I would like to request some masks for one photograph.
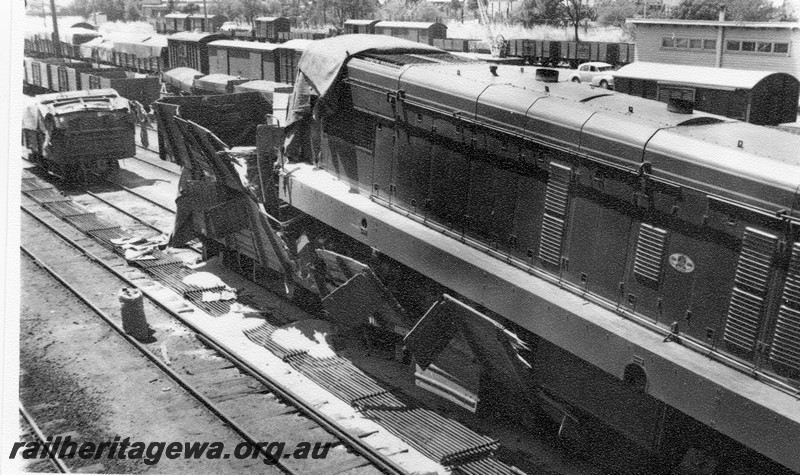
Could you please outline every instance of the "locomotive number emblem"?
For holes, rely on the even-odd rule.
[[[683,254],[679,253],[674,254],[670,255],[669,260],[670,265],[675,269],[680,272],[685,273],[691,273],[695,269],[695,265],[691,258]]]

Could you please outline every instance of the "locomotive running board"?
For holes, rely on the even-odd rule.
[[[371,201],[367,196],[351,193],[349,185],[308,164],[294,163],[292,176],[283,177],[279,188],[282,199],[301,211],[376,249],[509,320],[622,381],[626,366],[635,362],[644,366],[647,376],[646,393],[794,470],[800,471],[800,459],[795,442],[800,439],[800,399],[767,385],[748,374],[722,363],[686,346],[664,341],[667,331],[661,333],[628,315],[617,313],[565,289],[552,277],[536,269],[519,269],[457,240]]]

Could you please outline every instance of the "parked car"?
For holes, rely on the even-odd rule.
[[[576,71],[572,72],[570,75],[569,80],[576,83],[587,82],[592,82],[593,77],[600,75],[608,75],[615,69],[612,65],[602,62],[587,62],[579,66]]]
[[[594,86],[606,89],[614,89],[614,78],[610,71],[604,73],[598,74],[592,77],[591,81],[591,85]]]

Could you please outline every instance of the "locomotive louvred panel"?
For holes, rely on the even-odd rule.
[[[763,298],[750,294],[735,287],[730,303],[724,335],[725,341],[748,351],[752,350],[756,339],[759,325],[759,321],[763,305]]]
[[[791,260],[784,288],[783,293],[783,301],[785,304],[795,308],[800,308],[800,243],[795,243],[792,252]]]
[[[777,237],[751,228],[746,228],[743,239],[734,281],[734,287],[728,312],[724,335],[725,341],[749,351],[752,349],[758,334],[765,295],[769,278],[769,273],[777,243]]]
[[[634,264],[634,273],[638,276],[657,284],[660,280],[661,268],[665,246],[666,234],[666,230],[642,223],[640,227]]]
[[[741,252],[735,276],[735,286],[762,295],[766,290],[773,257],[777,244],[777,237],[751,228],[746,228],[744,235]]]
[[[777,321],[770,357],[771,361],[784,364],[795,369],[800,370],[800,310],[790,308],[784,305],[780,309]]]
[[[550,174],[548,179],[548,183],[545,201],[545,212],[563,217],[566,213],[569,195],[569,184],[571,176],[571,168],[555,163],[551,163],[549,169]]]
[[[783,305],[780,307],[770,353],[770,361],[781,363],[800,371],[800,243],[794,243],[791,259],[783,291],[782,299]]]
[[[551,265],[558,266],[560,261],[569,194],[569,185],[571,177],[571,168],[552,162],[549,168],[549,175],[545,200],[545,212],[543,216],[539,256],[540,260]]]

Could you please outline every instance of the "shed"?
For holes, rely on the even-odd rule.
[[[258,17],[254,19],[255,29],[255,37],[258,41],[277,42],[280,32],[289,32],[291,28],[290,21],[287,17]]]
[[[619,92],[666,102],[672,99],[680,99],[692,102],[695,109],[761,125],[772,125],[797,121],[797,106],[800,93],[800,81],[789,73],[758,71],[640,62],[636,62],[623,67],[613,73],[615,88]]]
[[[375,34],[378,34],[402,38],[412,41],[432,45],[434,39],[447,37],[447,26],[440,23],[428,22],[385,21],[380,21],[374,25]]]
[[[800,41],[800,22],[755,22],[655,19],[627,19],[626,24],[634,27],[636,46],[636,61],[691,65],[750,70],[764,70],[788,73],[800,78],[800,55],[796,54]]]
[[[344,24],[345,34],[375,34],[374,28],[375,24],[381,20],[350,19],[345,21]]]
[[[226,16],[222,15],[191,14],[188,18],[189,30],[194,31],[199,31],[211,33],[219,31],[222,25],[228,20]]]
[[[189,14],[181,13],[172,13],[165,15],[165,31],[167,34],[185,31],[190,31],[191,29],[189,25]]]
[[[183,67],[188,67],[199,70],[204,74],[209,74],[208,43],[225,38],[223,34],[184,32],[171,35],[167,38],[170,62],[170,68]]]
[[[214,41],[209,44],[209,73],[226,74],[254,80],[261,79],[276,81],[279,76],[276,48],[280,45],[273,43],[247,42],[227,39]]]

